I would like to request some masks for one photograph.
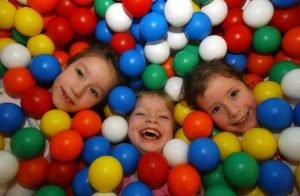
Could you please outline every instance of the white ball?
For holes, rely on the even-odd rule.
[[[124,32],[130,29],[131,26],[133,21],[132,17],[127,14],[124,9],[122,3],[115,3],[108,7],[108,8],[105,14],[105,18],[108,26],[112,31],[117,32]]]
[[[128,131],[128,124],[126,120],[126,119],[121,116],[116,115],[112,115],[112,116],[107,117],[103,122],[101,131],[103,136],[113,143],[117,143],[122,141],[126,138]]]
[[[117,194],[112,192],[107,193],[103,193],[97,192],[91,195],[94,196],[117,196]]]
[[[170,49],[175,50],[180,50],[186,46],[188,42],[188,39],[183,31],[184,30],[180,27],[176,27],[170,26],[167,32],[167,35],[166,40],[170,48]]]
[[[285,74],[282,79],[281,84],[282,89],[285,96],[286,97],[290,99],[296,100],[300,100],[300,69],[294,69]]]
[[[168,44],[165,40],[158,40],[160,41],[152,42],[147,42],[144,47],[144,54],[146,58],[150,63],[157,64],[161,64],[165,62],[169,57],[170,53],[170,48]]]
[[[193,14],[193,8],[191,0],[167,0],[164,7],[164,14],[169,24],[176,27],[181,27],[188,23],[191,18]]]
[[[6,194],[6,196],[15,196],[19,195],[26,196],[31,196],[33,195],[35,191],[31,189],[28,189],[24,187],[18,183],[16,182],[14,185],[9,188]]]
[[[18,171],[19,167],[19,163],[17,158],[11,153],[7,151],[2,151],[4,150],[0,151],[0,184],[4,184],[10,182],[16,175]]]
[[[171,77],[168,79],[164,88],[164,91],[171,97],[173,101],[178,102],[180,98],[180,94],[183,82],[183,79],[181,77],[175,76],[173,77]]]
[[[30,52],[24,45],[17,43],[11,43],[3,47],[0,55],[0,59],[2,63],[6,68],[21,67],[27,67],[31,60],[31,56]]]
[[[278,147],[280,152],[283,156],[289,160],[299,162],[300,160],[300,127],[290,127],[285,129],[280,133],[280,134],[278,138]]]
[[[28,4],[27,0],[17,0],[17,2],[23,5],[28,5]]]
[[[180,139],[170,139],[165,145],[163,149],[163,154],[167,161],[170,166],[174,166],[178,164],[187,163],[187,158],[188,144],[184,141]]]
[[[268,24],[272,18],[273,17],[274,9],[273,4],[268,0],[252,0],[244,7],[243,14],[243,19],[246,24],[250,27],[255,28],[259,28]]]
[[[222,23],[225,19],[227,15],[228,11],[228,7],[225,1],[223,0],[215,0],[210,3],[206,5],[201,8],[201,11],[208,15],[212,22],[212,25],[215,26],[216,26]]]
[[[219,59],[223,58],[226,54],[227,50],[227,46],[226,42],[221,36],[217,35],[211,35],[209,36],[208,36],[201,41],[199,48],[199,54],[201,58],[205,61],[210,61],[215,59]]]

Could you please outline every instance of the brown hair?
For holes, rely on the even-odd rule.
[[[203,96],[207,88],[208,82],[218,76],[221,76],[229,78],[234,78],[241,81],[246,84],[244,80],[243,75],[233,68],[224,63],[222,60],[214,60],[208,62],[202,61],[201,60],[199,64],[193,71],[186,75],[184,77],[182,89],[183,97],[189,106],[194,107],[192,108],[197,108],[196,98],[199,96]]]

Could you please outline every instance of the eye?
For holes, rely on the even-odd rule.
[[[216,106],[212,108],[211,112],[212,114],[216,113],[220,110],[220,106]]]
[[[165,115],[160,115],[159,118],[165,119],[169,119],[169,116]]]
[[[231,92],[230,96],[234,98],[235,97],[238,95],[238,90],[235,90]]]
[[[98,97],[98,95],[97,91],[93,88],[91,88],[90,91],[91,92],[93,96]]]
[[[83,72],[79,69],[76,69],[76,72],[78,76],[82,79],[84,76]]]
[[[136,112],[135,115],[138,116],[145,116],[145,114],[141,112]]]

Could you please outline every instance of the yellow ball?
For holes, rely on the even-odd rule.
[[[65,129],[70,129],[71,127],[71,118],[67,112],[57,109],[53,109],[51,110],[50,110],[43,115],[40,122],[40,128],[42,132],[43,132],[45,136],[50,138],[58,132]]]
[[[283,98],[283,92],[281,87],[280,84],[277,83],[273,81],[262,81],[255,86],[253,90],[253,94],[258,104],[265,100],[271,98]]]
[[[3,37],[5,38],[0,38],[0,52],[1,54],[1,50],[7,45],[12,43],[16,43],[16,41],[14,39],[10,38],[9,38]]]
[[[91,186],[99,192],[110,192],[116,188],[120,183],[122,179],[123,175],[123,172],[122,167],[119,161],[115,158],[111,156],[103,156],[99,158],[98,158],[92,162],[89,168],[88,173],[88,178],[91,185]]]
[[[262,190],[257,186],[256,186],[254,187],[253,187],[246,189],[239,190],[238,192],[240,196],[266,196],[266,194],[264,194]]]
[[[5,143],[4,138],[2,134],[0,134],[0,150],[3,150],[5,146]]]
[[[217,145],[220,151],[221,159],[223,162],[225,158],[232,153],[236,152],[240,152],[242,148],[241,149],[241,144],[239,138],[234,134],[230,132],[219,132],[212,138],[213,140]]]
[[[105,116],[105,117],[109,117],[110,116],[115,115],[115,113],[113,113],[111,109],[107,103],[104,107],[103,111]]]
[[[193,12],[197,12],[200,11],[200,5],[196,4],[194,1],[190,1],[192,2]]]
[[[269,130],[262,128],[250,128],[242,137],[242,145],[243,151],[247,152],[257,160],[260,161],[266,160],[272,158],[275,154],[277,150],[277,140],[275,136]]]
[[[22,7],[18,9],[15,14],[14,25],[17,30],[22,34],[28,36],[35,36],[39,34],[40,34],[43,29],[43,20],[41,15],[40,14],[40,13],[29,7]]]
[[[183,128],[179,128],[176,132],[174,138],[178,139],[182,139],[184,141],[188,144],[190,144],[190,140],[186,137],[183,131]]]
[[[175,120],[178,125],[182,125],[185,117],[191,112],[194,111],[190,108],[189,108],[185,102],[186,101],[182,101],[180,102],[175,105],[174,112],[174,116]]]
[[[4,1],[0,1],[0,29],[11,29],[14,25],[14,17],[16,12],[16,8],[15,7],[12,3]]]
[[[295,184],[298,189],[300,189],[300,164],[298,164],[295,170]]]
[[[55,45],[54,43],[47,35],[43,34],[38,34],[40,35],[34,36],[30,38],[29,39],[27,43],[27,47],[33,57],[34,56],[41,54],[48,54],[52,55],[54,53],[55,49]]]

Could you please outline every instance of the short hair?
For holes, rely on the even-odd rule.
[[[246,84],[242,73],[239,72],[235,69],[226,64],[221,60],[214,60],[212,61],[200,61],[200,63],[196,66],[194,70],[188,74],[184,76],[183,81],[182,91],[182,95],[185,100],[187,104],[193,108],[198,108],[197,104],[196,99],[199,96],[203,96],[207,88],[208,83],[217,76],[221,76],[229,78],[234,78],[241,81]]]

